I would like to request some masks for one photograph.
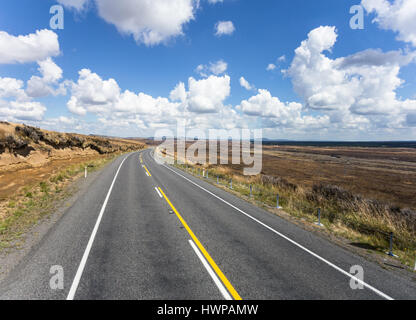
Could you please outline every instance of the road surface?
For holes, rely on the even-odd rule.
[[[344,249],[285,220],[252,205],[208,183],[172,167],[156,164],[150,149],[120,157],[102,171],[91,185],[66,212],[31,251],[0,284],[0,299],[167,299],[216,300],[289,299],[416,299],[416,285],[409,278],[388,271]],[[355,265],[362,266],[364,272],[363,289],[352,289],[349,283],[358,281],[348,272]],[[51,289],[50,282],[55,273],[50,273],[52,266],[61,266],[63,271],[63,289]]]

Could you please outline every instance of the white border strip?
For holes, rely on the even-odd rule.
[[[67,297],[66,300],[73,300],[75,295],[81,278],[90,252],[97,232],[105,210],[110,196],[116,180],[121,168],[126,160],[131,154],[123,160],[118,169],[115,175],[104,202],[93,230],[88,242],[87,246],[84,252],[82,259],[78,268],[74,279]]]
[[[350,278],[361,284],[375,293],[380,296],[388,300],[394,300],[393,298],[384,293],[360,279],[347,272],[324,258],[291,239],[269,226],[240,209],[206,189],[167,166],[162,165],[177,175],[180,176],[186,180],[219,200],[253,220],[274,233],[283,238],[291,243],[296,246],[320,260],[341,273]]]
[[[207,271],[211,277],[217,287],[223,296],[226,300],[233,300],[231,296],[226,289],[214,272],[208,263],[192,240],[188,240],[191,246],[200,260]]]

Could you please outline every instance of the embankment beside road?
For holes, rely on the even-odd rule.
[[[0,249],[5,248],[15,247],[22,235],[42,218],[53,212],[55,202],[65,199],[68,195],[68,188],[75,180],[84,175],[85,166],[90,172],[101,168],[118,156],[124,153],[140,150],[146,147],[145,143],[135,140],[90,136],[68,133],[61,133],[43,130],[29,126],[4,122],[0,122]]]

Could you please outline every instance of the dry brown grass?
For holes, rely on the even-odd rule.
[[[63,168],[79,164],[86,161],[103,159],[110,154],[118,154],[141,149],[145,147],[144,142],[124,139],[89,136],[74,134],[61,133],[43,130],[28,126],[0,122],[0,201],[6,200],[12,195],[19,192],[22,188],[28,185],[32,185],[48,179],[51,175],[55,174]]]
[[[18,247],[24,237],[25,232],[39,221],[53,212],[56,204],[61,201],[67,198],[72,192],[70,188],[72,182],[83,176],[85,166],[91,172],[101,168],[117,156],[115,155],[109,155],[100,158],[62,167],[56,173],[52,174],[42,181],[25,186],[18,192],[7,198],[9,199],[0,202],[0,250],[8,249]]]
[[[271,207],[276,206],[276,194],[280,195],[281,203],[285,211],[291,215],[311,222],[316,221],[318,207],[322,209],[322,221],[331,233],[348,239],[353,242],[367,244],[377,252],[384,253],[388,247],[389,232],[394,232],[394,249],[403,263],[409,265],[414,263],[416,248],[416,198],[416,150],[411,149],[401,150],[382,148],[332,148],[290,147],[279,149],[275,147],[267,147],[264,152],[262,173],[258,176],[250,177],[242,175],[243,165],[209,165],[203,166],[215,180],[217,175],[223,185],[228,185],[230,179],[233,179],[233,191],[245,197],[249,196],[249,185],[253,186],[253,200],[263,203]],[[194,164],[193,168],[202,167]]]
[[[416,149],[372,148],[342,148],[294,147],[286,146],[278,147],[265,147],[263,163],[263,174],[282,177],[293,183],[306,186],[311,188],[317,184],[326,184],[339,186],[346,190],[363,197],[380,201],[403,208],[407,207],[416,209],[416,159]]]
[[[115,157],[123,153],[139,150],[147,147],[143,142],[125,139],[90,136],[75,134],[61,133],[43,130],[29,126],[0,122],[0,248],[9,246],[29,227],[35,223],[42,217],[50,213],[53,202],[65,197],[66,186],[83,173],[86,165],[92,169],[101,167]]]

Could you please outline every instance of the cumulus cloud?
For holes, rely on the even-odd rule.
[[[199,8],[200,0],[120,0],[116,1],[112,0],[94,0],[99,16],[107,22],[115,26],[120,33],[132,35],[137,43],[142,43],[148,46],[152,46],[167,42],[176,37],[183,35],[183,30],[186,25],[194,19],[194,12]],[[68,8],[82,11],[88,8],[89,0],[58,0],[58,2]],[[210,0],[211,3],[222,2],[217,0]]]
[[[234,33],[235,29],[235,27],[232,21],[220,21],[216,24],[215,28],[216,32],[215,33],[216,36],[230,35]]]
[[[247,90],[250,90],[248,91],[255,89],[255,87],[248,82],[244,77],[241,77],[239,80],[240,85]]]
[[[122,112],[134,114],[139,115],[160,115],[164,111],[166,116],[168,116],[170,107],[176,106],[176,104],[172,103],[166,98],[159,97],[155,98],[149,95],[142,93],[136,94],[126,89],[120,96],[118,100],[115,104],[114,110],[117,112]]]
[[[182,82],[181,82],[171,91],[170,95],[170,99],[173,101],[176,101],[185,102],[187,97],[186,89],[185,88],[185,84]]]
[[[13,78],[0,78],[0,117],[10,121],[38,121],[42,119],[46,111],[46,107],[40,102],[33,101],[32,97],[38,97],[50,94],[65,94],[65,86],[57,83],[62,77],[62,70],[52,61],[51,57],[60,54],[58,36],[52,31],[44,29],[28,35],[13,36],[4,31],[0,31],[0,63],[8,64],[33,62],[37,61],[39,66],[38,70],[42,77],[32,76],[28,82],[26,90],[24,88],[24,81]]]
[[[211,74],[218,75],[222,74],[227,71],[228,67],[228,65],[225,61],[221,60],[216,61],[218,62],[212,62],[208,65],[200,65],[196,68],[196,72],[200,74],[200,75],[204,77],[208,77],[210,73]]]
[[[121,0],[117,1],[111,0],[95,0],[99,15],[107,22],[113,24],[122,33],[132,35],[138,43],[143,43],[150,46],[160,44],[183,34],[183,27],[189,22],[194,19],[194,10],[197,6],[197,2],[193,0]]]
[[[376,23],[383,29],[391,30],[398,33],[397,39],[401,41],[412,43],[413,46],[416,46],[416,2],[413,0],[395,0],[391,1],[383,0],[362,0],[362,4],[368,13],[374,13],[376,17],[372,21]]]
[[[120,93],[114,103],[110,104],[107,112],[97,113],[97,110],[90,110],[85,106],[77,104],[85,114],[89,112],[94,113],[98,115],[98,120],[102,127],[112,131],[116,128],[124,129],[134,127],[144,130],[154,130],[160,128],[172,127],[176,126],[176,121],[180,119],[184,120],[188,128],[232,128],[244,122],[231,106],[225,106],[224,101],[229,96],[230,88],[230,80],[228,76],[218,77],[213,75],[206,79],[197,80],[192,77],[188,79],[188,90],[182,81],[171,91],[169,98],[159,97],[156,98],[142,92],[136,93],[126,90]],[[75,113],[82,114],[75,109]],[[70,102],[67,107],[70,109]]]
[[[31,120],[36,121],[42,119],[46,110],[45,106],[38,102],[32,102],[23,89],[24,82],[20,80],[12,78],[0,78],[0,117],[5,120],[11,121],[24,120]]]
[[[212,76],[212,75],[206,79],[200,80],[196,80],[191,77],[188,81],[189,90],[188,94],[187,105],[189,111],[200,113],[210,113],[218,111],[223,105],[224,100],[230,95],[230,77],[226,75],[222,77]]]
[[[243,100],[238,108],[240,110],[246,114],[251,116],[272,117],[279,117],[283,119],[295,118],[299,116],[302,109],[302,105],[298,103],[284,103],[280,101],[277,97],[273,97],[269,91],[264,89],[259,89],[258,94],[252,97],[247,100]]]
[[[80,115],[85,115],[87,111],[95,113],[103,113],[109,111],[117,100],[120,94],[120,89],[117,83],[114,79],[103,80],[100,76],[88,69],[82,69],[79,73],[79,78],[76,83],[72,83],[71,87],[72,95],[67,105],[69,110],[73,113]]]
[[[291,77],[295,91],[304,99],[306,109],[320,111],[330,116],[332,123],[348,126],[362,126],[368,124],[383,126],[392,125],[397,126],[405,110],[414,108],[415,100],[401,100],[397,98],[396,89],[404,83],[399,77],[400,68],[414,60],[416,55],[414,52],[406,53],[395,51],[384,53],[379,50],[366,50],[349,56],[336,59],[330,59],[323,53],[332,49],[337,39],[336,27],[322,26],[311,31],[308,36],[295,51],[295,56],[286,74]]]
[[[55,96],[60,94],[65,95],[66,93],[65,83],[58,84],[58,82],[62,77],[63,72],[61,68],[53,62],[51,58],[46,59],[38,62],[39,66],[38,70],[42,76],[32,76],[27,83],[27,87],[26,92],[29,96],[34,98],[47,96],[50,95],[55,95]]]
[[[257,95],[251,97],[247,100],[243,100],[237,108],[237,109],[242,111],[245,115],[262,119],[262,123],[264,128],[284,127],[289,128],[293,127],[314,128],[326,126],[329,122],[329,118],[326,116],[320,116],[314,117],[302,114],[303,105],[296,102],[281,102],[278,97],[273,97],[269,91],[264,89],[259,89]]]
[[[272,128],[282,127],[289,128],[320,128],[327,125],[329,116],[312,116],[302,114],[302,104],[294,102],[281,102],[277,97],[273,97],[268,90],[259,90],[257,95],[241,102],[236,108],[225,103],[231,92],[230,79],[228,75],[219,76],[213,75],[201,79],[189,78],[187,84],[179,82],[169,94],[169,98],[152,96],[142,92],[136,93],[129,90],[121,91],[117,83],[114,79],[105,80],[89,70],[85,69],[80,71],[80,76],[78,81],[72,85],[72,95],[67,104],[69,111],[77,115],[96,114],[101,125],[106,128],[120,128],[133,126],[145,130],[153,130],[176,125],[177,119],[184,119],[188,128],[224,128],[249,127],[253,116],[262,119],[263,128]],[[251,89],[255,88],[247,82]]]
[[[50,82],[55,82],[62,78],[62,74],[63,72],[61,68],[54,63],[50,57],[46,59],[38,62],[39,66],[39,71],[42,75],[45,81]]]
[[[87,69],[79,71],[79,80],[71,85],[71,91],[72,95],[67,104],[68,110],[74,114],[83,116],[89,113],[98,115],[100,123],[107,125],[124,123],[142,128],[157,128],[175,124],[176,119],[192,119],[192,123],[203,123],[202,118],[205,117],[214,123],[215,119],[209,115],[223,112],[225,99],[230,95],[230,80],[229,76],[220,77],[212,75],[205,79],[197,80],[192,77],[188,79],[188,90],[183,82],[179,82],[177,86],[170,92],[169,98],[161,97],[153,97],[142,92],[136,93],[129,90],[121,91],[117,83],[114,79],[105,80],[95,73]]]
[[[222,60],[220,60],[216,62],[211,64],[209,68],[209,69],[213,74],[218,75],[223,73],[226,72],[227,68],[228,68],[228,64]]]
[[[24,35],[15,36],[11,35],[4,31],[0,31],[0,63],[4,64],[17,63],[23,63],[39,61],[43,60],[49,57],[56,56],[60,53],[58,38],[57,34],[50,30],[45,29],[43,30],[39,30],[31,34],[23,36]]]
[[[24,82],[20,80],[13,78],[7,78],[9,77],[1,78],[0,76],[0,98],[15,98],[18,100],[27,100],[27,96],[23,88]]]
[[[46,107],[39,102],[27,101],[15,101],[7,102],[0,100],[0,117],[6,120],[11,121],[22,120],[26,120],[41,121],[46,111]]]

